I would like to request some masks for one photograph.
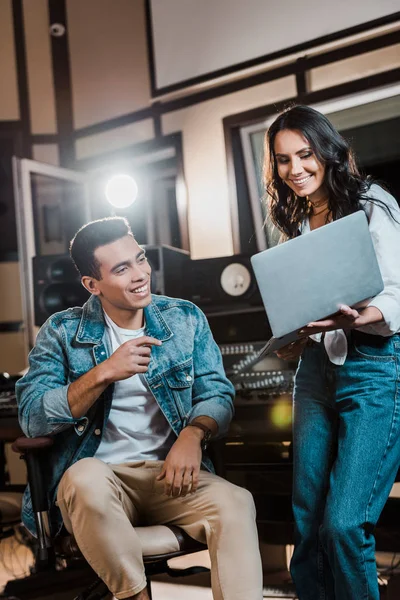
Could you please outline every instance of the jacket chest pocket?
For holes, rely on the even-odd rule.
[[[165,374],[165,379],[169,390],[183,419],[186,415],[190,410],[192,406],[193,369],[193,365],[192,360],[190,360],[177,367],[173,370]]]

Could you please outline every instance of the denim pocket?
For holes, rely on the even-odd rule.
[[[165,379],[175,401],[176,406],[183,421],[185,420],[186,414],[190,411],[192,404],[193,369],[193,364],[192,359],[190,359],[182,363],[169,372],[165,374]]]
[[[175,367],[165,374],[165,378],[169,386],[170,387],[176,389],[190,388],[193,384],[193,363],[191,358],[183,363]]]
[[[395,360],[395,352],[392,337],[385,337],[366,334],[359,332],[353,332],[352,337],[352,344],[356,355],[364,359],[385,362],[389,362]]]

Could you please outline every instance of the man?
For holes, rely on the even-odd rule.
[[[28,437],[54,435],[54,443],[51,450],[49,497],[56,502],[51,511],[53,526],[60,528],[62,521],[69,532],[73,534],[83,554],[117,599],[148,600],[140,543],[133,527],[138,523],[178,525],[196,539],[207,543],[211,558],[213,595],[216,600],[262,600],[262,573],[256,533],[254,504],[250,493],[214,475],[210,460],[201,451],[205,440],[226,433],[233,411],[233,387],[225,376],[218,347],[214,341],[203,313],[189,301],[150,295],[150,269],[143,249],[136,243],[126,219],[114,217],[91,222],[79,230],[71,243],[71,255],[82,277],[82,283],[92,296],[82,308],[73,308],[51,316],[38,334],[36,345],[29,356],[30,370],[16,385],[21,426]],[[33,521],[29,499],[23,509],[23,521],[32,531]]]

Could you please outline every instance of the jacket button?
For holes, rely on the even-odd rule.
[[[79,432],[83,432],[85,428],[84,425],[83,426],[82,424],[78,426],[77,429]]]
[[[190,382],[191,380],[192,382],[192,377],[190,375],[186,375],[186,381]]]
[[[99,436],[101,433],[101,429],[97,428],[94,432],[96,436]]]

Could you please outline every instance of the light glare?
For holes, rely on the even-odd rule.
[[[135,180],[131,176],[124,174],[113,175],[107,183],[105,189],[105,194],[107,199],[110,204],[117,208],[125,208],[131,205],[136,200],[138,192],[138,187]]]

